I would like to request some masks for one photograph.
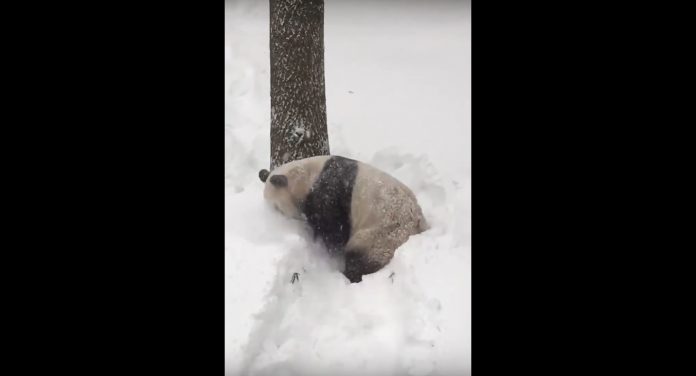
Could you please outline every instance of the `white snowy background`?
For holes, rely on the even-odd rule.
[[[471,374],[471,180],[470,103],[471,30],[470,5],[465,1],[351,1],[325,0],[325,66],[328,127],[331,152],[370,163],[400,179],[414,191],[432,229],[413,237],[397,250],[392,262],[381,271],[364,277],[361,283],[351,285],[313,241],[301,223],[282,217],[265,205],[257,171],[269,165],[270,100],[268,0],[241,0],[225,2],[225,360],[226,375],[454,375]],[[289,284],[292,272],[300,272],[300,283]]]

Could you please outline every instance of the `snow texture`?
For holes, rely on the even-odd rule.
[[[471,374],[471,267],[470,68],[470,12],[467,2],[422,1],[384,2],[325,0],[325,60],[328,127],[332,153],[369,163],[404,182],[415,194],[432,229],[414,236],[397,250],[393,260],[381,271],[363,277],[362,283],[350,284],[324,250],[310,239],[305,223],[283,217],[265,204],[257,171],[269,165],[270,99],[268,1],[227,1],[225,8],[225,367],[227,375],[454,375]],[[294,272],[299,273],[299,282],[290,283]]]

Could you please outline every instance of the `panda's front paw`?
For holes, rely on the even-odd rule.
[[[296,282],[294,281],[299,281],[299,273],[296,272],[292,274],[291,283],[293,284]]]
[[[346,271],[343,273],[346,277],[352,283],[358,283],[362,281],[362,274],[348,271]]]

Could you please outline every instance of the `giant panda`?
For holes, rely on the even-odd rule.
[[[390,262],[396,249],[408,240],[409,236],[424,232],[428,226],[416,198],[410,189],[393,177],[365,163],[339,156],[317,156],[289,162],[270,171],[264,170],[259,171],[259,177],[265,184],[264,199],[286,216],[307,221],[313,231],[315,239],[320,237],[330,254],[344,257],[344,274],[351,283],[361,282],[363,275],[376,272]]]

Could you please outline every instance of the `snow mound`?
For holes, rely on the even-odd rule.
[[[420,375],[433,374],[440,363],[461,363],[461,336],[468,330],[466,322],[452,323],[466,315],[466,300],[461,289],[469,283],[470,273],[467,249],[460,246],[443,225],[451,221],[454,205],[445,204],[456,201],[453,187],[445,188],[437,182],[442,180],[425,156],[415,157],[393,151],[381,151],[372,159],[374,163],[408,184],[409,180],[432,226],[430,230],[415,236],[397,250],[391,263],[376,273],[364,276],[362,283],[352,284],[342,275],[339,262],[330,258],[322,247],[312,241],[305,223],[281,217],[261,200],[263,185],[258,180],[242,192],[228,194],[226,248],[227,291],[228,305],[227,324],[238,328],[227,332],[228,346],[235,348],[236,356],[228,358],[228,372],[254,375]],[[415,183],[421,176],[430,176],[427,183]],[[291,283],[293,273],[299,273],[299,281]]]

